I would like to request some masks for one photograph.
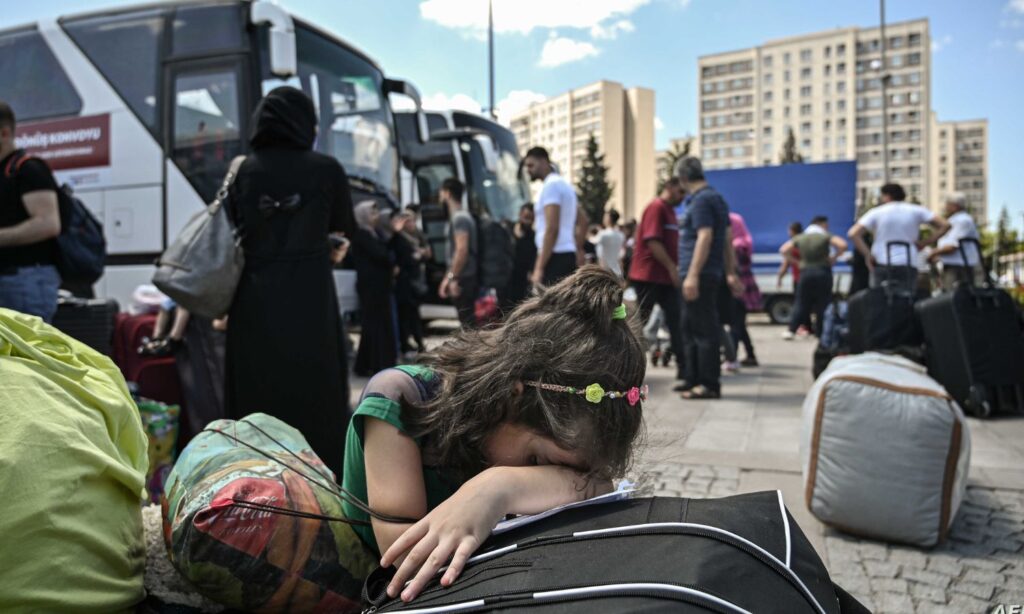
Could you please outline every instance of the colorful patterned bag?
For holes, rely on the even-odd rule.
[[[168,476],[174,464],[175,450],[179,429],[180,407],[139,397],[135,399],[149,443],[148,449],[149,463],[149,470],[146,477],[146,488],[150,502],[159,503]]]
[[[185,448],[167,481],[163,505],[165,538],[172,564],[206,596],[232,608],[255,612],[358,612],[363,581],[375,567],[377,557],[361,542],[342,512],[341,492],[332,474],[297,430],[266,414],[253,414],[241,420],[219,420],[211,423]]]

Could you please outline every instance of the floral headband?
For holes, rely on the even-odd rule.
[[[523,381],[524,385],[547,391],[559,392],[584,396],[588,402],[598,404],[605,398],[613,399],[620,398],[625,398],[630,406],[635,406],[638,401],[647,401],[649,389],[647,385],[638,387],[634,386],[627,391],[605,391],[600,384],[594,383],[582,389],[554,384],[548,384],[535,381]]]

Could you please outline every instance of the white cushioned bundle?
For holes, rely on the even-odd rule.
[[[801,447],[806,502],[811,512],[821,521],[845,532],[928,547],[944,540],[965,492],[970,454],[970,438],[964,414],[940,384],[928,377],[925,368],[904,358],[871,352],[835,359],[813,385],[804,402]]]

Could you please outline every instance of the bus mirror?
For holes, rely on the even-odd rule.
[[[423,112],[421,95],[417,88],[407,81],[397,79],[385,78],[383,85],[384,91],[386,95],[393,93],[403,95],[411,99],[415,106],[415,114],[417,126],[417,135],[418,139],[421,144],[427,143],[430,139],[430,134],[425,113]]]
[[[496,174],[498,169],[498,154],[495,146],[490,136],[486,135],[476,134],[473,138],[476,143],[479,147],[483,157],[486,169],[492,174]]]
[[[270,70],[273,75],[280,77],[289,77],[297,74],[296,40],[293,20],[289,14],[280,6],[265,0],[257,0],[251,4],[250,20],[253,25],[269,25],[269,44]]]

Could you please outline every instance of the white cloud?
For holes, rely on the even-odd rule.
[[[630,33],[635,31],[635,27],[632,22],[626,19],[621,19],[606,26],[599,24],[593,26],[590,30],[590,34],[592,38],[597,39],[612,40],[617,38],[620,33]]]
[[[944,47],[948,46],[953,40],[952,36],[948,34],[940,38],[933,39],[931,45],[931,50],[933,53],[937,53],[941,51]]]
[[[1006,6],[1006,10],[1020,14],[1024,14],[1024,0],[1010,0]]]
[[[654,120],[654,126],[657,131],[659,131],[664,130],[665,126],[661,118],[656,116]]]
[[[548,29],[561,28],[590,29],[613,18],[623,18],[652,0],[589,0],[582,2],[575,0],[493,0],[495,33],[528,34],[536,28]],[[476,36],[483,36],[487,27],[487,4],[478,0],[422,0],[419,5],[421,18],[446,27],[465,31]]]
[[[989,49],[997,49],[1005,47],[1006,43],[1001,39],[993,39],[989,44]]]
[[[1000,28],[1009,29],[1018,29],[1024,26],[1024,19],[1017,17],[1011,18],[1004,18],[1000,20],[999,24]]]
[[[499,123],[508,126],[513,116],[526,109],[532,104],[546,100],[546,96],[540,93],[529,90],[511,90],[507,96],[496,104],[496,112]]]
[[[549,68],[581,60],[589,57],[598,55],[598,49],[591,43],[558,36],[556,32],[552,32],[542,48],[541,56],[538,62],[538,66]]]

